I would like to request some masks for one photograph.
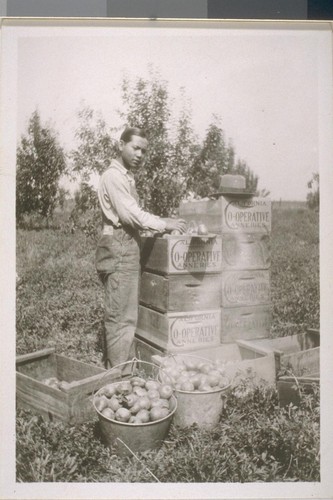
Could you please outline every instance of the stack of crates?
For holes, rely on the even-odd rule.
[[[190,223],[205,224],[209,232],[218,234],[221,238],[222,265],[220,278],[221,296],[221,343],[227,343],[245,339],[252,339],[268,337],[270,332],[271,324],[270,261],[271,209],[271,201],[266,198],[250,196],[246,194],[237,194],[233,195],[221,195],[218,199],[187,202],[182,202],[179,208],[179,215]]]
[[[222,265],[222,245],[220,236],[209,238],[187,235],[163,235],[165,236],[147,237],[142,238],[142,270],[139,313],[136,338],[158,348],[161,352],[174,353],[195,350],[216,346],[220,344],[222,290],[220,284]]]

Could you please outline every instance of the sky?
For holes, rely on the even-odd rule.
[[[47,32],[42,30],[37,35],[21,36],[18,45],[18,72],[17,129],[19,136],[26,132],[28,120],[34,110],[38,109],[43,121],[50,121],[58,132],[61,143],[70,150],[74,144],[74,133],[78,123],[76,114],[83,102],[101,112],[109,126],[122,126],[117,110],[121,104],[119,87],[125,74],[131,79],[148,76],[148,69],[151,64],[167,83],[170,95],[180,107],[182,102],[180,88],[184,87],[186,96],[191,104],[193,125],[196,133],[202,138],[214,115],[218,115],[227,140],[232,140],[237,158],[243,160],[259,178],[258,189],[268,189],[273,200],[296,200],[305,201],[308,190],[307,183],[319,168],[319,157],[320,87],[318,82],[320,67],[319,49],[316,32],[305,30],[279,30],[265,29],[257,30],[150,28],[92,28],[60,30],[51,28]]]

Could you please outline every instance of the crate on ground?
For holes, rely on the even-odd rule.
[[[189,222],[204,223],[210,232],[220,234],[241,232],[248,233],[271,233],[271,199],[260,197],[251,197],[221,196],[215,200],[202,200],[190,202],[181,202],[179,209],[179,216],[183,218]]]
[[[174,235],[167,235],[167,237],[142,237],[141,258],[142,269],[162,274],[197,273],[217,273],[221,271],[222,259],[221,238],[217,236],[209,238],[189,235],[184,235],[180,236]]]
[[[311,375],[298,377],[292,376],[281,376],[277,381],[277,387],[279,402],[281,406],[286,406],[291,403],[295,405],[299,405],[301,398],[301,393],[308,394],[312,392],[317,388],[319,388],[320,383],[320,379],[319,372]]]
[[[147,272],[143,272],[141,280],[140,297],[140,302],[144,305],[158,310],[162,312],[172,312],[200,310],[213,309],[219,309],[221,301],[221,279],[220,274],[204,273],[173,275],[165,276]]]
[[[313,329],[309,329],[302,333],[284,337],[247,340],[242,340],[237,343],[246,348],[253,348],[263,353],[273,353],[275,357],[276,371],[277,376],[280,372],[288,370],[298,377],[310,375],[314,373],[319,373],[320,367],[320,339],[319,330]]]
[[[91,399],[93,391],[98,389],[107,381],[112,381],[117,374],[115,370],[109,374],[103,368],[72,359],[56,353],[54,348],[49,348],[16,357],[16,391],[17,407],[31,410],[41,415],[48,420],[59,420],[71,424],[84,422],[95,418],[95,412],[93,408]]]
[[[185,360],[188,355],[199,356],[222,365],[225,373],[232,385],[237,384],[239,380],[249,377],[255,382],[263,382],[270,385],[275,384],[275,362],[273,353],[264,353],[253,347],[243,347],[235,343],[231,343],[210,348],[205,348],[198,350],[189,350],[185,352],[177,353],[177,358],[182,360],[182,355]],[[162,366],[164,358],[169,354],[154,355],[151,361]]]
[[[221,307],[221,343],[229,343],[244,339],[255,339],[269,337],[270,333],[272,312],[270,305],[261,305],[263,306],[231,307]]]
[[[220,344],[220,332],[221,314],[220,309],[214,310],[162,313],[140,305],[136,335],[141,339],[156,346],[160,349],[167,352],[178,352],[184,350],[216,346]]]

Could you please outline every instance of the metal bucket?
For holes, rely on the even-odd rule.
[[[171,412],[164,418],[152,422],[142,423],[133,423],[121,422],[106,417],[96,408],[95,399],[103,389],[102,387],[94,394],[93,405],[98,416],[103,442],[109,447],[114,449],[117,455],[123,457],[133,455],[136,453],[159,448],[167,435],[172,420],[177,408],[177,401],[176,396],[172,395],[169,402]],[[160,368],[150,363],[141,361],[135,359],[128,363],[133,363],[137,366],[143,367],[144,371],[148,372],[151,377],[155,370],[158,374]],[[122,380],[129,380],[130,376],[135,374],[134,370],[131,375],[119,380],[115,384]],[[120,365],[113,368],[119,370],[119,366],[128,364],[124,363]]]
[[[184,428],[194,424],[203,429],[209,430],[214,428],[219,422],[224,405],[226,396],[230,388],[230,383],[221,388],[213,389],[210,391],[186,391],[174,388],[177,404],[177,409],[175,413],[173,421],[174,425]],[[209,363],[213,362],[206,358],[183,354],[185,355],[171,355],[176,363],[178,358],[182,359],[187,358],[200,360]],[[169,380],[165,376],[160,374],[160,379],[165,380]]]

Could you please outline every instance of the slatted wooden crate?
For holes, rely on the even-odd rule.
[[[232,197],[222,196],[215,200],[206,200],[190,202],[181,202],[179,209],[179,216],[183,218],[189,222],[204,223],[210,232],[220,234],[241,232],[246,233],[263,233],[267,234],[271,232],[271,202],[268,198],[256,197]]]
[[[188,356],[188,355],[201,357],[223,365],[226,374],[230,380],[232,385],[237,383],[242,379],[250,377],[255,382],[259,382],[263,381],[268,384],[275,385],[275,362],[273,353],[263,353],[252,347],[244,347],[240,346],[236,343],[231,343],[210,348],[203,348],[199,350],[188,350],[184,352],[177,353],[177,357]],[[157,364],[161,364],[161,360],[168,354],[162,355],[153,355],[152,360]]]
[[[295,377],[289,376],[281,376],[277,381],[277,387],[279,402],[281,406],[286,406],[291,403],[295,405],[299,405],[301,398],[301,393],[308,393],[313,392],[314,388],[318,388],[320,384],[320,378],[319,373],[315,373],[308,376]]]
[[[261,306],[233,307],[221,308],[221,343],[235,342],[236,340],[249,339],[255,339],[269,337],[271,326],[271,318],[272,314],[270,305],[263,305]]]
[[[145,306],[156,309],[162,312],[196,311],[211,309],[219,309],[221,301],[221,279],[220,274],[204,273],[165,276],[144,272],[141,279],[140,302]]]
[[[234,233],[227,233],[222,236],[222,271],[235,270],[246,270],[269,269],[271,264],[270,247],[270,235],[265,233],[247,233],[238,232]]]
[[[162,313],[140,305],[139,310],[138,323],[136,333],[137,337],[156,346],[160,349],[167,352],[177,352],[188,349],[199,349],[210,346],[215,346],[220,344],[220,309],[200,311]]]
[[[95,412],[91,400],[92,393],[106,383],[120,375],[117,369],[109,372],[102,368],[72,359],[62,355],[56,354],[54,347],[36,352],[18,356],[16,360],[16,391],[17,407],[29,409],[41,415],[48,420],[60,420],[70,424],[85,422],[95,417]],[[51,387],[44,382],[52,376],[66,383],[62,389]]]
[[[270,275],[269,270],[252,270],[250,271],[244,270],[238,271],[224,271],[221,278],[222,292],[222,308],[249,306],[266,305],[270,304],[271,300]]]
[[[142,237],[141,258],[142,269],[162,274],[217,273],[221,271],[222,259],[221,241],[220,237],[203,238],[195,236],[184,235],[180,236],[174,235],[169,235],[165,238],[161,237]]]
[[[320,338],[319,331],[314,329],[308,329],[307,331],[299,334],[271,339],[269,338],[250,340],[242,340],[238,342],[240,346],[247,348],[251,347],[256,349],[264,354],[273,353],[275,357],[276,371],[277,376],[283,370],[289,370],[297,376],[306,376],[315,373],[319,373],[320,367]]]

